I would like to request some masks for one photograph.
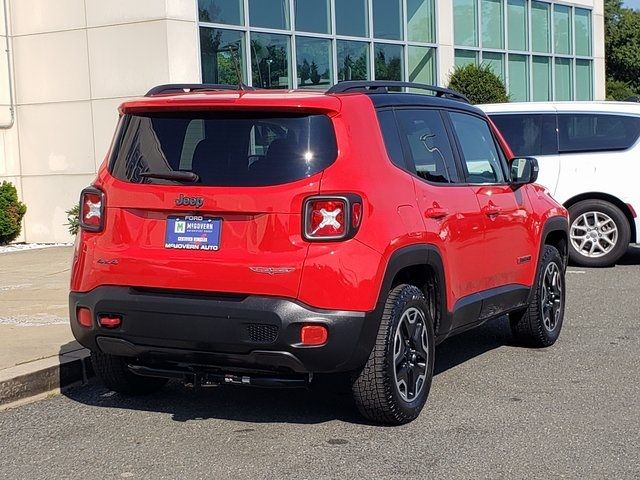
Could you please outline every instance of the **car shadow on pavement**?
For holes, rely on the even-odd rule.
[[[196,389],[186,387],[179,382],[172,381],[158,393],[140,397],[129,397],[108,391],[94,378],[86,385],[65,389],[62,394],[72,400],[89,406],[111,409],[124,409],[155,412],[169,414],[174,421],[181,422],[211,419],[221,419],[252,423],[282,423],[315,424],[335,420],[341,420],[349,423],[368,424],[358,413],[352,400],[347,385],[327,378],[320,378],[318,384],[306,389],[264,389],[252,387],[232,386],[211,387]],[[471,359],[509,343],[511,339],[505,320],[501,319],[489,323],[475,330],[461,334],[446,341],[437,348],[435,374],[439,375]]]
[[[617,262],[617,265],[632,266],[636,265],[640,265],[640,247],[631,246],[627,251],[623,257]]]

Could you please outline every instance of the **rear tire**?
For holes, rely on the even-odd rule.
[[[133,374],[128,367],[129,359],[99,352],[91,352],[91,358],[92,364],[96,375],[108,389],[129,396],[145,395],[158,391],[167,383],[168,379],[148,377]]]
[[[420,413],[428,397],[433,375],[435,347],[434,339],[433,322],[427,303],[421,290],[411,285],[403,284],[395,287],[388,295],[375,344],[367,362],[364,367],[356,376],[352,387],[353,395],[357,408],[364,417],[375,422],[396,425],[407,423],[415,419]]]
[[[626,252],[630,241],[630,228],[629,221],[618,207],[608,202],[600,200],[583,200],[569,207],[570,225],[569,257],[573,264],[584,267],[605,267],[614,265]]]
[[[565,271],[562,258],[556,248],[545,244],[539,264],[534,292],[528,307],[522,311],[511,313],[509,316],[511,331],[517,341],[526,346],[539,348],[553,345],[559,337],[563,322],[565,306]]]

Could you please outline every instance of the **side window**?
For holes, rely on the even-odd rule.
[[[554,155],[558,153],[557,143],[556,122],[556,114],[495,114],[490,117],[509,144],[515,156],[523,156]]]
[[[499,152],[488,123],[481,118],[467,114],[450,112],[450,117],[462,151],[463,163],[469,183],[505,183],[505,178],[502,163],[502,157]]]
[[[578,114],[560,113],[558,117],[559,149],[561,153],[572,152],[582,152],[612,150],[621,150],[629,148],[635,144],[640,135],[640,117],[603,114]]]
[[[429,109],[404,109],[395,111],[402,137],[406,144],[409,156],[409,161],[413,163],[417,175],[430,182],[439,183],[457,183],[459,180],[454,158],[447,133],[439,110]]]
[[[401,146],[401,142],[395,118],[395,113],[391,110],[384,110],[382,111],[378,111],[378,117],[386,148],[388,154],[393,163],[398,167],[406,170],[406,164],[404,160]]]

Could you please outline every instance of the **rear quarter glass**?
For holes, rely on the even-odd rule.
[[[110,162],[110,172],[116,178],[133,183],[151,184],[249,187],[284,184],[305,178],[324,170],[337,159],[337,147],[332,122],[326,115],[246,112],[193,112],[152,113],[125,115]],[[180,178],[170,178],[176,171],[188,174]],[[198,176],[190,180],[188,173],[193,173]]]

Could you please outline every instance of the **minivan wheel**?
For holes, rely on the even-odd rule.
[[[426,300],[421,290],[412,285],[402,284],[392,289],[388,296],[374,347],[364,368],[357,374],[352,387],[355,402],[361,414],[368,419],[376,422],[397,425],[409,422],[417,417],[425,404],[430,390],[433,374],[435,352],[433,322]]]
[[[93,351],[91,354],[91,359],[94,371],[96,375],[108,389],[122,394],[131,396],[142,395],[153,393],[159,390],[167,383],[167,379],[152,377],[146,377],[134,374],[129,370],[128,365],[130,359]]]
[[[570,241],[569,256],[571,261],[576,265],[586,267],[604,267],[613,265],[627,250],[630,239],[630,225],[623,212],[616,206],[608,202],[600,200],[584,200],[569,207],[570,217]]]
[[[565,271],[560,254],[556,248],[546,244],[539,263],[536,281],[528,307],[524,310],[509,314],[511,331],[518,342],[524,345],[538,348],[552,346],[559,337],[563,322],[565,306]]]

